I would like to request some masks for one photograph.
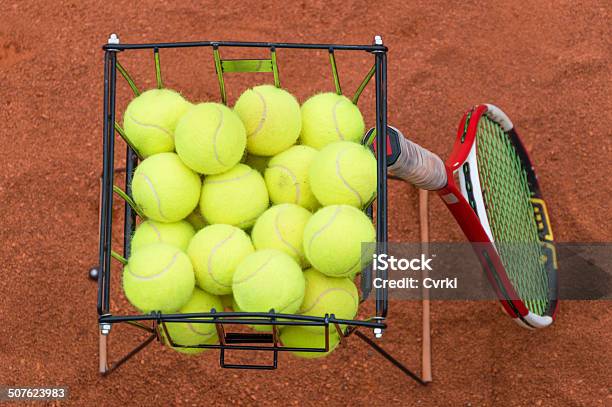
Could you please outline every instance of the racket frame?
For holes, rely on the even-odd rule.
[[[553,243],[553,237],[547,210],[538,185],[534,170],[528,155],[509,118],[497,106],[484,104],[475,106],[464,115],[459,125],[453,150],[446,163],[447,185],[437,192],[455,218],[463,232],[471,243],[478,258],[505,312],[521,325],[528,328],[542,328],[551,324],[555,319],[558,308],[557,294],[556,261]],[[549,305],[546,315],[541,316],[531,312],[520,298],[508,277],[500,257],[497,252],[483,201],[476,157],[476,136],[480,119],[484,115],[498,123],[509,136],[520,157],[527,172],[529,186],[532,197],[532,205],[540,207],[539,232],[540,242],[547,246],[552,257],[551,266],[547,267],[549,274]],[[466,187],[465,177],[469,177],[473,186],[470,192]],[[467,199],[472,199],[475,204],[475,211]]]

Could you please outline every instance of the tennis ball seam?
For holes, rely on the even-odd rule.
[[[316,298],[310,306],[309,308],[305,309],[301,309],[300,308],[299,313],[303,314],[308,312],[315,308],[316,306],[323,297],[328,294],[332,292],[337,291],[343,292],[350,296],[356,303],[358,302],[356,298],[352,293],[347,290],[343,288],[333,287],[334,288],[329,288],[321,292]]]
[[[302,260],[302,254],[301,256],[299,250],[289,243],[283,236],[280,230],[279,229],[280,217],[282,213],[281,209],[276,215],[274,223],[274,228],[275,232],[280,240],[293,251],[298,259]]]
[[[303,295],[298,295],[298,296],[291,300],[284,306],[278,310],[275,310],[275,312],[282,313],[292,305],[296,302],[301,301],[303,297]]]
[[[277,168],[286,171],[287,174],[292,178],[295,189],[296,198],[294,203],[298,204],[300,200],[301,194],[300,185],[296,175],[288,168],[286,166],[280,165],[276,164],[278,165],[274,165],[267,167],[271,169],[273,168]]]
[[[129,267],[130,266],[127,267],[128,271],[128,273],[134,277],[134,278],[142,280],[151,280],[159,277],[169,271],[176,261],[179,254],[179,252],[176,252],[169,263],[158,273],[148,276],[141,276],[134,273],[132,271]]]
[[[216,107],[216,108],[219,113],[220,117],[219,122],[213,136],[213,149],[215,158],[218,163],[225,167],[227,166],[220,158],[217,148],[217,139],[221,128],[224,122],[224,114],[222,110],[218,107]]]
[[[159,243],[160,242],[162,242],[162,239],[161,234],[159,230],[155,225],[150,222],[148,222],[147,225],[152,228],[156,235],[157,235]]]
[[[342,173],[340,163],[341,156],[349,149],[344,149],[337,154],[336,159],[336,173],[337,175],[348,190],[352,192],[357,198],[361,207],[363,207],[364,203],[363,199],[357,190],[353,188],[343,176]]]
[[[338,105],[344,101],[343,99],[339,99],[334,105],[332,109],[332,116],[335,128],[340,140],[344,141],[346,139],[345,138],[341,131],[339,127],[339,125],[336,112]]]
[[[215,277],[213,272],[212,271],[212,260],[215,253],[219,248],[233,237],[237,232],[236,230],[232,230],[231,234],[227,237],[221,241],[216,244],[211,251],[207,262],[208,273],[213,281],[217,284],[224,287],[231,287],[231,283],[230,285],[224,284],[218,281]]]
[[[261,93],[254,89],[252,89],[252,92],[256,94],[262,103],[263,107],[260,120],[257,127],[256,128],[252,133],[248,135],[249,138],[255,136],[262,130],[266,120],[267,116],[267,111],[268,109],[266,101],[264,97]]]
[[[164,219],[166,220],[168,219],[164,214],[161,207],[161,202],[152,182],[148,176],[144,174],[139,173],[138,175],[143,177],[145,181],[151,190],[155,198],[160,216]]]
[[[244,278],[240,281],[234,281],[232,285],[236,285],[241,284],[251,279],[252,278],[260,271],[271,262],[275,255],[273,255],[267,259],[264,263],[253,272],[251,274]]]
[[[341,207],[337,207],[335,210],[334,214],[328,220],[325,225],[315,232],[311,237],[308,243],[309,252],[311,249],[312,244],[316,237],[317,237],[326,229],[331,225],[340,212],[341,211]]]
[[[131,112],[128,115],[129,119],[133,121],[136,124],[143,127],[148,128],[153,128],[159,130],[165,134],[170,138],[172,142],[174,142],[174,138],[171,132],[161,126],[153,124],[149,124],[141,122],[134,118],[134,117]]]
[[[355,263],[348,268],[346,272],[341,274],[342,275],[347,275],[347,276],[351,274],[354,268],[360,265],[361,263],[361,256]]]

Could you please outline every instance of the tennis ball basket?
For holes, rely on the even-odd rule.
[[[103,162],[101,184],[99,228],[99,264],[89,272],[98,284],[97,308],[100,333],[100,374],[108,375],[155,340],[176,348],[206,348],[219,350],[220,367],[246,369],[277,369],[279,352],[330,352],[330,336],[337,334],[342,345],[351,337],[360,338],[407,375],[423,385],[423,380],[388,353],[366,334],[370,330],[375,338],[380,338],[385,330],[388,307],[388,294],[386,286],[373,289],[370,267],[364,267],[361,277],[360,303],[365,301],[373,291],[375,298],[375,315],[363,319],[343,320],[332,314],[316,316],[277,313],[273,308],[267,312],[227,312],[222,309],[213,309],[205,313],[164,313],[156,311],[146,314],[118,315],[111,310],[111,262],[118,261],[125,264],[130,256],[130,243],[140,214],[132,198],[131,184],[135,169],[141,158],[116,120],[116,109],[118,72],[136,97],[141,93],[129,72],[120,62],[120,55],[135,50],[151,51],[157,88],[163,88],[160,54],[169,49],[208,48],[212,55],[220,91],[220,103],[227,104],[225,77],[229,73],[271,73],[275,87],[280,87],[279,63],[280,54],[294,49],[327,51],[336,93],[342,94],[335,53],[365,53],[371,55],[372,64],[351,99],[356,105],[360,96],[370,82],[375,88],[375,126],[377,145],[385,145],[383,138],[387,124],[387,49],[378,35],[371,45],[312,44],[241,42],[217,42],[213,41],[136,44],[123,44],[114,33],[104,46]],[[364,211],[375,220],[376,246],[379,252],[385,252],[388,234],[387,215],[387,158],[385,149],[377,149],[377,196]],[[114,363],[109,363],[107,355],[107,339],[114,325],[127,325],[146,332],[147,338]],[[167,328],[167,323],[213,324],[218,336],[218,343],[190,345],[176,344]],[[279,329],[288,326],[318,327],[324,331],[320,347],[286,347],[279,341]],[[124,201],[123,221],[122,254],[115,252],[111,244],[113,240],[113,202],[115,193]],[[272,355],[268,363],[229,363],[227,352],[263,351]],[[268,50],[269,59],[222,59],[221,53],[231,48]],[[124,168],[115,167],[115,137],[116,133],[127,143]],[[235,329],[246,326],[272,326],[271,332],[249,332],[245,329]],[[115,180],[120,174],[125,177],[125,191],[115,184]],[[376,270],[376,277],[386,279],[386,270]]]

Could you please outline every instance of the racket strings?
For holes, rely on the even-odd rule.
[[[483,116],[479,122],[476,140],[478,169],[487,215],[496,248],[509,278],[518,294],[529,310],[539,315],[545,315],[548,303],[548,278],[542,258],[541,245],[530,199],[531,195],[525,169],[509,137],[498,124]]]

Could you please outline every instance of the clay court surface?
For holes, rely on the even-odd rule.
[[[220,370],[216,350],[190,358],[154,344],[106,379],[98,375],[96,285],[86,278],[87,269],[98,261],[98,182],[102,161],[102,45],[113,31],[125,42],[200,40],[368,43],[380,33],[389,49],[389,120],[409,137],[447,158],[461,113],[474,103],[491,102],[500,105],[516,123],[538,168],[541,183],[550,207],[557,242],[603,242],[612,240],[609,176],[612,155],[610,63],[610,3],[591,1],[484,2],[464,1],[452,6],[443,1],[344,2],[344,7],[321,1],[279,2],[163,2],[94,1],[22,2],[1,0],[0,47],[0,200],[2,208],[0,222],[0,384],[26,386],[61,385],[70,387],[70,405],[257,405],[584,406],[612,406],[612,315],[609,302],[562,302],[557,323],[544,331],[528,332],[503,315],[495,302],[449,302],[432,304],[434,382],[423,389],[354,338],[324,360],[306,361],[282,354],[276,372]],[[219,100],[211,50],[161,52],[164,82],[194,101]],[[326,52],[279,51],[281,83],[302,101],[315,92],[334,90]],[[415,370],[420,368],[420,302],[393,302],[390,307],[389,327],[381,344]],[[406,184],[391,182],[390,201],[390,237],[393,241],[418,242],[417,193]],[[373,60],[369,54],[337,54],[343,89],[351,95]],[[431,231],[434,241],[461,241],[462,234],[439,200],[432,196]],[[141,88],[155,87],[151,53],[119,54]],[[131,327],[114,326],[109,341],[111,358],[118,357],[143,337]],[[271,80],[270,74],[241,75],[227,78],[230,103],[248,86]],[[369,127],[373,125],[373,90],[370,86],[359,102]],[[119,268],[115,268],[113,310],[130,312],[119,290]],[[118,111],[123,111],[130,91],[123,80],[118,81]],[[115,249],[120,248],[122,206],[116,201]],[[229,51],[223,57],[266,57],[265,53]],[[124,145],[118,142],[117,156],[124,157]],[[256,361],[265,362],[267,355],[257,355]]]

